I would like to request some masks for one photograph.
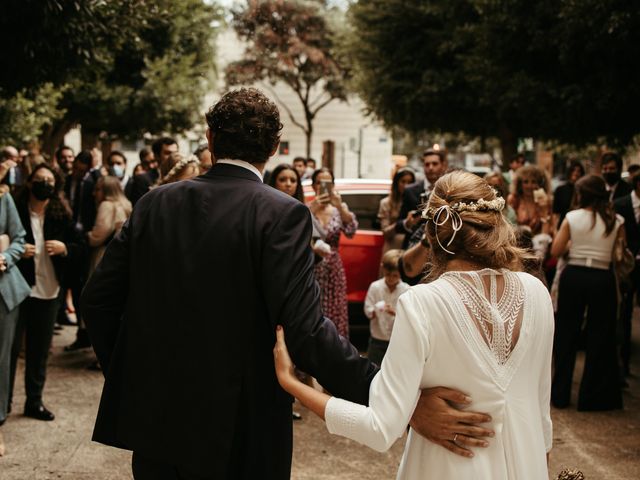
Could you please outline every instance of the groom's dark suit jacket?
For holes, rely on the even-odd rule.
[[[316,377],[331,393],[365,404],[375,368],[338,334],[332,322],[322,316],[319,290],[313,275],[314,258],[309,246],[312,228],[308,207],[262,183],[252,172],[234,165],[219,164],[199,178],[155,188],[139,200],[128,222],[107,248],[105,256],[83,291],[82,305],[91,340],[106,376],[93,439],[99,442],[139,452],[142,456],[172,464],[215,479],[289,479],[292,444],[291,397],[278,386],[272,355],[276,324],[283,324],[290,352],[298,367]]]

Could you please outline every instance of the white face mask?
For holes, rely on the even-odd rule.
[[[124,175],[124,170],[123,166],[119,165],[113,165],[112,168],[113,171],[115,176],[120,179],[122,179]]]

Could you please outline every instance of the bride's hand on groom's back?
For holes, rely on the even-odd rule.
[[[411,427],[427,439],[461,456],[472,457],[473,453],[468,447],[488,447],[487,437],[493,437],[494,433],[491,429],[478,425],[492,421],[488,414],[457,410],[452,404],[468,405],[472,402],[469,397],[459,391],[443,387],[436,387],[423,390],[410,423]]]

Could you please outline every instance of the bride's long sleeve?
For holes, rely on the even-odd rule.
[[[373,380],[370,387],[369,408],[334,397],[328,402],[325,412],[326,425],[330,433],[337,434],[354,440],[378,451],[387,451],[406,429],[419,397],[421,380],[429,349],[426,317],[413,292],[410,290],[399,298],[397,312],[389,347],[385,356],[380,373]]]

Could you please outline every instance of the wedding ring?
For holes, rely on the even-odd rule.
[[[454,444],[458,445],[456,441],[457,439],[458,434],[456,433],[453,438],[453,440],[452,440]]]

